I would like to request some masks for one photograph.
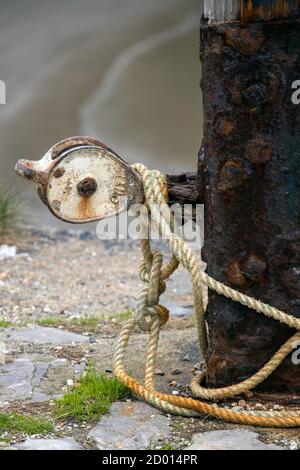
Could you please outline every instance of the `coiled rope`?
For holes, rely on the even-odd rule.
[[[300,411],[254,411],[240,412],[192,398],[161,393],[155,390],[154,375],[160,329],[168,320],[168,310],[159,304],[159,298],[166,288],[165,282],[180,264],[188,270],[192,278],[193,290],[193,299],[197,322],[200,345],[204,356],[207,348],[207,338],[204,320],[204,304],[202,290],[203,285],[230,299],[293,328],[296,332],[257,373],[241,383],[217,389],[206,389],[201,384],[205,376],[205,371],[193,378],[190,388],[195,397],[205,400],[219,400],[236,396],[252,389],[265,380],[283,361],[293,350],[296,342],[300,341],[300,319],[241,293],[217,281],[201,271],[199,262],[190,248],[178,235],[172,214],[167,204],[168,195],[166,178],[160,172],[148,170],[144,165],[137,164],[132,167],[139,175],[143,184],[145,196],[145,203],[148,210],[148,218],[155,224],[171,251],[173,257],[164,268],[162,253],[151,250],[149,238],[141,240],[143,259],[140,269],[140,276],[145,285],[140,294],[134,316],[125,325],[118,340],[114,362],[114,371],[119,380],[137,396],[152,405],[168,413],[186,416],[208,415],[234,423],[268,427],[300,427]],[[129,339],[137,325],[149,332],[145,369],[144,384],[141,384],[127,373],[123,364]]]

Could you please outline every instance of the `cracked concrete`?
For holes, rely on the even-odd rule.
[[[42,360],[40,356],[33,355],[20,357],[7,364],[0,365],[0,403],[13,402],[17,400],[22,400],[34,402],[44,401],[61,395],[68,379],[73,379],[83,371],[85,367],[77,365],[77,368],[66,359],[54,359]]]

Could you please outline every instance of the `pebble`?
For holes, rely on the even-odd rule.
[[[74,381],[72,379],[68,379],[67,382],[67,386],[69,387],[73,387],[74,385]]]
[[[154,374],[157,376],[164,376],[165,374],[162,370],[158,369],[155,369]]]
[[[177,382],[175,381],[171,381],[170,384],[171,387],[176,387],[177,386]]]
[[[171,375],[178,375],[182,374],[182,370],[178,368],[176,368],[171,371]]]
[[[265,408],[264,405],[263,405],[260,403],[255,403],[254,407],[257,409],[264,409]]]
[[[251,391],[248,391],[244,392],[245,397],[248,398],[252,398],[254,397],[254,393]]]
[[[183,357],[183,361],[185,362],[189,362],[190,360],[190,356],[191,355],[187,354]]]
[[[284,410],[284,407],[280,405],[274,404],[273,409],[276,410]]]
[[[247,406],[246,405],[246,404],[245,400],[239,400],[238,402],[238,406],[243,407]]]
[[[292,450],[297,450],[299,449],[298,444],[294,441],[293,440],[290,444],[289,449]]]
[[[239,406],[234,406],[233,408],[232,406],[232,411],[237,412],[241,411],[242,408]]]

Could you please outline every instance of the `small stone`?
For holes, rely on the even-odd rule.
[[[179,391],[172,391],[172,394],[175,395],[179,395]]]
[[[74,381],[72,379],[68,379],[67,382],[67,386],[69,387],[73,387],[74,385]]]
[[[239,406],[234,406],[233,408],[232,406],[232,411],[236,412],[240,412],[242,408]]]
[[[245,397],[249,399],[249,398],[253,398],[254,397],[254,393],[251,391],[247,391],[245,392],[244,393]]]
[[[264,409],[264,408],[263,404],[259,403],[255,403],[255,405],[254,405],[256,409]]]
[[[291,450],[297,450],[299,449],[298,445],[295,441],[291,441],[289,448]]]
[[[171,371],[171,375],[178,375],[182,374],[182,370],[178,369],[180,368],[176,368]]]
[[[183,357],[183,361],[185,362],[189,362],[190,361],[190,357],[189,354],[187,354]]]
[[[284,407],[277,404],[274,404],[273,409],[276,410],[284,410]]]
[[[177,382],[175,381],[171,381],[170,384],[171,387],[176,387],[177,386]]]
[[[155,369],[154,374],[157,376],[164,376],[165,374],[162,370],[158,369]]]
[[[243,407],[247,406],[246,405],[246,404],[245,400],[239,400],[238,402],[238,406]]]
[[[105,372],[108,373],[112,373],[113,371],[113,369],[108,367],[106,369],[105,367]]]

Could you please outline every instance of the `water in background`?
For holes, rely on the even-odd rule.
[[[0,178],[16,186],[24,201],[24,217],[36,225],[54,225],[64,227],[65,223],[55,220],[41,204],[31,184],[17,180],[13,170],[15,161],[21,157],[37,159],[57,141],[70,135],[85,134],[94,136],[108,144],[132,163],[139,161],[163,170],[176,171],[195,168],[202,135],[201,95],[199,88],[200,73],[199,52],[199,27],[203,4],[200,0],[62,0],[48,2],[11,0],[7,2],[1,1],[0,31],[0,79],[7,83],[7,105],[0,105]]]

